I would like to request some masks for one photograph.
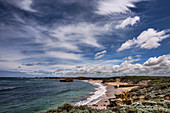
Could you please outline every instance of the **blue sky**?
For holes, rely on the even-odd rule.
[[[160,1],[162,0],[61,0],[0,0],[0,76],[9,76],[8,72],[11,74],[13,72],[23,76],[33,75],[38,76],[69,76],[73,75],[80,76],[98,76],[131,75],[170,75],[170,54],[169,50],[170,46],[170,1],[168,0]]]

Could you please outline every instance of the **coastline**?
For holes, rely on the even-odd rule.
[[[100,80],[82,80],[83,82],[87,82],[95,86],[97,86],[97,88],[95,88],[95,92],[93,92],[93,94],[86,99],[86,100],[78,102],[74,104],[75,106],[86,105],[92,108],[99,109],[108,109],[105,107],[110,104],[109,99],[112,98],[116,98],[115,95],[116,94],[121,94],[122,92],[121,90],[117,89],[112,85],[110,85],[102,83],[102,81]]]
[[[85,100],[83,101],[78,102],[75,104],[74,104],[75,106],[86,105],[92,108],[97,109],[107,109],[107,106],[110,105],[110,101],[108,100],[112,99],[116,99],[116,96],[114,95],[119,95],[124,92],[128,92],[134,88],[138,86],[124,87],[122,87],[114,88],[118,85],[128,85],[128,83],[118,82],[105,82],[104,84],[102,80],[81,80],[81,81],[90,83],[91,84],[95,86],[96,86],[98,87],[94,89],[97,90]]]
[[[100,99],[105,97],[106,88],[107,87],[102,84],[103,83],[97,82],[93,82],[86,80],[81,80],[81,81],[90,83],[91,84],[94,86],[98,86],[94,89],[96,90],[93,92],[92,93],[86,100],[80,101],[75,103],[74,105],[76,106],[85,105],[92,106],[94,104],[99,103],[97,102],[101,100]]]
[[[51,110],[50,112],[45,112],[48,113],[54,113],[57,111],[66,111],[69,113],[80,111],[89,111],[89,113],[94,110],[94,113],[97,113],[101,111],[102,113],[107,112],[107,113],[118,112],[124,112],[122,113],[129,112],[135,112],[135,113],[139,111],[142,112],[156,112],[160,111],[165,112],[170,111],[170,97],[168,92],[170,91],[169,88],[170,86],[169,81],[170,83],[170,78],[160,77],[142,77],[144,76],[138,77],[134,77],[124,76],[126,77],[114,78],[116,79],[110,78],[105,79],[97,78],[84,79],[80,78],[85,82],[87,82],[97,86],[96,91],[86,100],[82,102],[79,102],[79,106],[73,105],[66,104],[56,109]],[[95,95],[98,94],[95,92],[100,92],[100,95]],[[158,110],[157,106],[160,106]],[[161,82],[158,81],[161,80]],[[153,106],[156,105],[156,107]]]

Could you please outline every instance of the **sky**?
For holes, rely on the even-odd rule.
[[[0,0],[0,77],[5,76],[54,76],[101,76],[134,75],[170,75],[170,9],[169,11],[170,4],[170,0],[92,0]]]

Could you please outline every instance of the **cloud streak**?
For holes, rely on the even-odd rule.
[[[82,60],[83,59],[81,54],[77,54],[64,52],[60,51],[62,52],[54,51],[51,51],[47,52],[47,55],[51,57],[63,59],[74,60]]]
[[[37,12],[37,10],[36,10],[31,7],[33,5],[33,1],[35,0],[13,0],[11,1],[6,1],[9,3],[15,6],[16,6],[21,9],[26,11],[33,12]]]
[[[87,45],[99,48],[103,46],[98,43],[96,38],[97,36],[107,32],[107,30],[106,30],[102,27],[94,24],[86,23],[79,23],[77,24],[73,24],[61,26],[57,28],[56,29],[51,31],[51,36],[58,39],[57,43],[58,42],[59,42],[58,46],[64,47],[64,48],[73,50],[77,51],[78,49],[77,43],[78,44],[87,44]]]
[[[95,54],[95,58],[93,59],[98,59],[104,56],[106,52],[107,54],[107,51],[105,50],[100,52],[99,52]]]
[[[146,1],[144,0],[99,0],[97,6],[98,4],[96,13],[100,15],[105,15],[120,14],[118,13],[124,14],[131,11],[130,10],[129,8],[133,8],[136,6],[133,4],[141,1]]]

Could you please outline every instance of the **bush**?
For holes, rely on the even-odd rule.
[[[116,113],[110,110],[106,110],[94,109],[87,106],[73,106],[70,104],[64,104],[64,105],[59,107],[56,109],[49,110],[45,113]]]

